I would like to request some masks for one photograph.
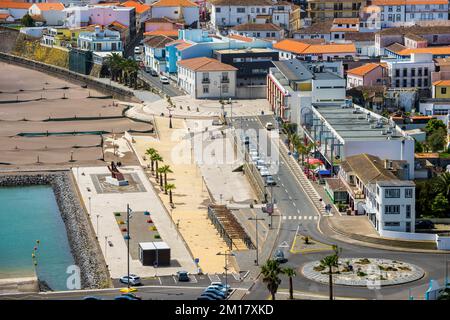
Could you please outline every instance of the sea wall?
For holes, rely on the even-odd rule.
[[[0,175],[0,186],[51,185],[53,189],[62,218],[65,224],[69,243],[73,257],[77,266],[79,266],[81,273],[81,285],[83,289],[108,287],[110,283],[110,277],[101,251],[94,234],[86,213],[81,204],[71,179],[69,171],[58,171],[60,172],[15,174]]]

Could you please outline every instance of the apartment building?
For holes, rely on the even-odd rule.
[[[230,27],[242,24],[251,23],[257,23],[259,19],[265,22],[271,22],[285,29],[289,28],[290,13],[292,8],[292,4],[288,2],[267,0],[211,0],[211,16],[210,20],[212,25],[217,28]]]
[[[353,69],[347,70],[347,88],[351,88],[361,86],[388,85],[387,69],[385,64],[375,63],[368,63]]]
[[[387,65],[388,73],[390,80],[390,86],[396,88],[413,88],[426,89],[431,87],[431,72],[434,71],[434,63],[432,54],[412,54],[411,59],[405,60],[383,60],[381,61]]]
[[[237,68],[220,62],[211,58],[201,57],[190,59],[182,60],[177,63],[178,67],[178,86],[194,98],[197,99],[206,98],[223,99],[235,97],[236,91],[236,78]]]
[[[322,21],[327,19],[340,18],[355,18],[359,17],[359,13],[361,8],[365,6],[367,2],[366,0],[307,0],[307,14],[310,19],[314,22]]]
[[[348,156],[342,163],[339,170],[338,179],[347,192],[348,203],[352,211],[358,214],[366,215],[369,220],[377,231],[382,235],[384,231],[410,232],[415,232],[415,186],[414,182],[407,179],[408,165],[407,161],[399,161],[384,159],[371,154],[364,153],[358,155]]]
[[[185,25],[194,28],[198,27],[200,11],[198,4],[192,1],[188,0],[160,0],[151,4],[151,18],[168,18],[177,21],[183,21]]]
[[[80,32],[78,36],[78,48],[91,51],[108,52],[118,52],[123,50],[123,46],[120,37],[120,33],[116,31],[112,31],[107,29],[103,29],[99,26],[96,26],[94,32]]]
[[[238,34],[244,36],[256,38],[263,38],[275,40],[282,40],[285,36],[285,30],[275,24],[271,23],[247,23],[245,24],[238,25],[230,28],[230,32],[233,34]]]
[[[176,38],[163,35],[153,35],[145,38],[144,43],[144,63],[147,70],[153,70],[159,73],[162,73],[166,71],[166,53],[165,46],[169,43],[173,42]]]
[[[275,115],[282,118],[283,120],[299,124],[301,123],[301,115],[304,109],[314,105],[323,105],[334,104],[341,105],[345,104],[345,80],[342,76],[342,62],[337,62],[307,63],[294,59],[273,62],[274,67],[270,69],[269,75],[267,77],[267,98]]]

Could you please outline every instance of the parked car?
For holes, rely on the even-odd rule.
[[[133,300],[131,301],[139,300],[139,299],[132,297],[124,295],[120,295],[122,296],[117,296],[113,299],[116,300],[130,300],[128,301]]]
[[[213,286],[217,286],[218,287],[227,289],[228,291],[232,291],[232,289],[230,285],[226,285],[220,282],[216,282],[218,281],[214,282],[210,282],[212,283],[209,285]]]
[[[126,284],[130,283],[130,284],[135,286],[137,285],[141,285],[141,281],[139,276],[132,274],[131,273],[129,278],[128,280],[128,276],[125,276],[121,277],[119,281],[122,283]]]
[[[87,296],[82,299],[84,300],[102,300],[101,298],[93,296]]]
[[[267,122],[265,126],[265,128],[269,131],[273,129],[274,129],[274,125],[270,122]]]
[[[225,287],[221,286],[214,285],[210,285],[206,288],[208,289],[209,288],[217,290],[225,294],[226,295],[228,295],[228,291]]]
[[[219,300],[214,298],[213,298],[209,296],[203,296],[203,295],[199,297],[196,299],[200,301],[202,300],[205,301],[210,301]]]
[[[132,298],[136,300],[142,300],[142,297],[138,296],[137,297],[134,293],[128,292],[130,293],[123,293],[122,296],[126,296]]]
[[[269,175],[270,176],[266,176],[266,184],[270,186],[274,186],[276,185],[276,181],[274,180],[273,176]]]
[[[219,289],[215,287],[210,287],[206,288],[203,292],[203,293],[207,293],[211,292],[219,296],[224,299],[226,298],[227,294],[226,292],[223,292]]]
[[[418,220],[417,222],[416,220],[415,227],[417,229],[434,229],[434,223],[430,220]]]
[[[134,53],[136,54],[140,54],[141,52],[141,47],[140,46],[136,46],[134,49]]]
[[[225,299],[221,296],[212,292],[204,292],[200,295],[203,296],[207,296],[213,298],[217,300],[223,300]]]
[[[284,255],[283,251],[279,249],[278,249],[275,251],[274,258],[277,262],[282,263],[286,262],[287,260]]]
[[[161,76],[160,79],[161,83],[165,84],[169,84],[170,83],[168,78],[164,76]]]
[[[270,173],[267,169],[262,169],[260,172],[261,176],[264,177],[272,175]]]
[[[250,144],[250,140],[249,136],[245,136],[244,140],[244,144],[247,145],[249,145]]]
[[[152,68],[150,72],[151,76],[155,77],[158,76],[158,72],[157,72],[154,70]]]
[[[177,280],[180,282],[186,282],[190,281],[190,279],[187,272],[185,271],[178,271],[177,274]]]

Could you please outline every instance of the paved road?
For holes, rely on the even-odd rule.
[[[286,216],[282,221],[277,243],[284,252],[288,261],[285,265],[297,268],[297,275],[294,279],[294,288],[302,292],[310,292],[327,294],[328,286],[314,282],[303,277],[300,272],[301,266],[307,262],[323,258],[328,252],[301,254],[293,254],[289,252],[297,230],[303,235],[307,235],[318,241],[328,244],[337,244],[342,250],[341,257],[353,257],[384,258],[404,261],[418,265],[426,271],[425,277],[418,281],[408,284],[385,287],[379,290],[371,290],[367,288],[360,288],[341,286],[335,286],[335,294],[340,296],[373,299],[407,299],[409,288],[414,298],[422,298],[430,279],[436,279],[442,283],[445,275],[445,261],[450,255],[413,253],[379,250],[361,246],[356,246],[335,240],[319,232],[317,226],[318,221],[313,218],[318,216],[315,208],[307,196],[299,186],[288,166],[280,155],[279,171],[274,177],[277,183],[273,190],[276,207],[281,215]],[[260,116],[258,117],[248,117],[234,120],[234,128],[261,130],[264,135],[264,126],[266,122],[277,123],[272,116]],[[246,298],[251,299],[264,299],[268,298],[268,292],[263,283],[259,280]],[[288,289],[287,279],[283,279],[280,289]],[[288,247],[284,247],[287,242]]]
[[[185,94],[182,91],[175,87],[172,80],[169,81],[172,82],[168,85],[165,85],[160,81],[158,76],[151,76],[151,74],[141,70],[140,74],[150,85],[154,87],[162,90],[165,94],[170,96],[171,97],[180,96]]]

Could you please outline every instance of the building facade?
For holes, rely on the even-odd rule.
[[[364,7],[367,1],[363,0],[307,0],[307,12],[308,16],[313,22],[317,22],[322,21],[327,19],[340,18],[358,18],[361,7]]]
[[[415,88],[426,89],[431,87],[431,72],[434,71],[434,62],[431,54],[412,54],[410,60],[383,60],[381,61],[387,65],[388,75],[390,79],[390,86],[396,88]]]

